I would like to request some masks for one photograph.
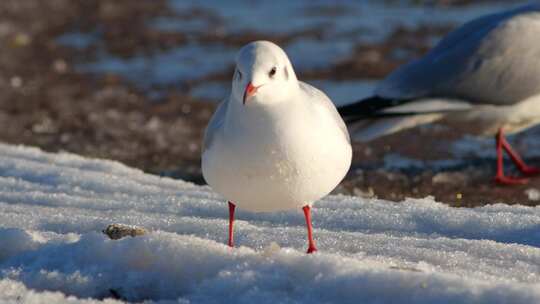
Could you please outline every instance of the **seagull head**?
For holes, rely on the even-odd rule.
[[[273,43],[268,41],[256,41],[248,44],[241,48],[236,58],[236,66],[232,83],[232,92],[236,100],[240,100],[244,106],[253,102],[262,103],[276,102],[280,100],[284,100],[290,88],[297,85],[297,79],[291,64],[286,54],[280,47]]]

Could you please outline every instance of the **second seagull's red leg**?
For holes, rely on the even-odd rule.
[[[496,136],[496,142],[497,164],[497,170],[495,178],[495,181],[501,184],[509,185],[516,184],[522,184],[527,183],[528,179],[509,177],[504,175],[504,166],[503,149],[507,152],[519,168],[519,163],[524,164],[520,157],[513,150],[508,143],[504,137],[504,134],[502,128],[500,128]]]
[[[229,209],[229,235],[228,244],[230,247],[234,247],[234,229],[233,231],[234,217],[235,205],[229,201],[228,203]]]
[[[511,146],[503,135],[502,136],[501,141],[502,141],[502,145],[504,149],[508,154],[511,158],[514,163],[521,172],[525,175],[533,175],[538,174],[540,173],[540,169],[538,168],[532,167],[527,165],[519,155]],[[503,131],[500,131],[502,135],[502,132]]]
[[[313,241],[313,236],[311,216],[311,209],[309,205],[307,205],[303,207],[307,228],[308,238],[308,248],[307,253],[309,254],[314,252],[317,251],[314,240]]]

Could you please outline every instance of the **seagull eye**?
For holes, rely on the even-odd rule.
[[[276,67],[274,67],[270,70],[269,75],[269,77],[273,77],[276,73],[276,69],[277,71]]]

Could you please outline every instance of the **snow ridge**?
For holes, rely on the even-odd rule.
[[[236,231],[238,248],[232,250],[224,245],[227,226],[227,209],[223,199],[209,189],[181,181],[150,175],[112,161],[89,159],[67,153],[51,154],[33,148],[0,144],[0,303],[115,303],[121,301],[170,301],[184,303],[389,303],[540,303],[540,207],[493,205],[475,209],[451,208],[430,199],[410,199],[400,203],[343,196],[330,196],[315,204],[313,215],[316,240],[321,251],[313,255],[305,255],[305,229],[301,211],[270,213],[251,213],[239,210]],[[99,232],[112,222],[142,226],[150,231],[147,235],[113,241]]]

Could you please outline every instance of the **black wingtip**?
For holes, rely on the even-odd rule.
[[[373,96],[368,98],[357,101],[347,105],[341,106],[337,108],[339,113],[347,122],[370,118],[382,116],[380,112],[384,109],[400,105],[406,103],[410,101],[410,99],[393,99],[385,98],[377,96]]]

